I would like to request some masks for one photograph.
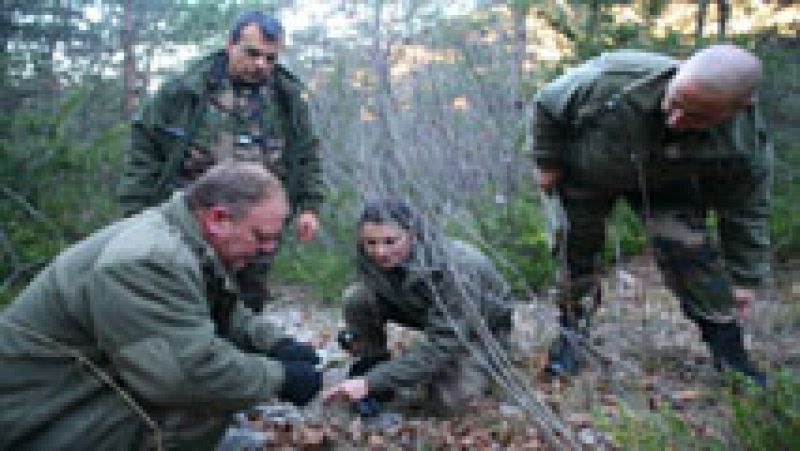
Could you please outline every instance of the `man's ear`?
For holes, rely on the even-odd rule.
[[[216,205],[201,211],[200,216],[201,227],[204,232],[210,235],[215,236],[225,232],[230,227],[232,218],[229,209],[224,206]]]

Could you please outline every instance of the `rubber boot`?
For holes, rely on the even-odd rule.
[[[562,313],[560,320],[562,329],[558,337],[551,345],[548,352],[548,360],[544,368],[545,377],[548,379],[562,377],[568,377],[578,375],[586,364],[584,353],[580,348],[585,345],[588,336],[587,327],[582,327],[578,324],[585,321],[577,315],[570,315]]]
[[[759,387],[764,388],[767,381],[765,373],[760,370],[750,359],[744,346],[741,328],[736,322],[724,323],[714,323],[704,320],[699,322],[702,338],[709,345],[715,368],[721,372],[733,370],[747,377]]]

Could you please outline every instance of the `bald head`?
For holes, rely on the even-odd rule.
[[[705,89],[731,99],[739,99],[751,97],[762,77],[762,69],[760,60],[750,52],[737,46],[725,44],[711,46],[695,53],[681,66],[676,76],[676,83],[695,82]]]
[[[718,44],[698,51],[682,64],[668,86],[662,107],[667,114],[667,125],[672,128],[681,129],[700,129],[714,126],[731,117],[738,111],[751,105],[755,90],[762,79],[762,69],[760,60],[750,52],[737,46],[726,44]]]

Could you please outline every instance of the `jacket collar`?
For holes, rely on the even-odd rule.
[[[159,207],[167,222],[178,230],[183,240],[199,258],[203,270],[216,279],[222,281],[224,289],[238,294],[239,288],[231,272],[225,267],[214,249],[204,238],[201,232],[199,224],[194,214],[190,211],[183,192],[179,191],[174,193],[170,199]]]
[[[661,104],[669,82],[676,73],[678,66],[677,61],[675,64],[650,73],[645,76],[634,81],[623,88],[614,96],[626,100],[639,111],[648,112],[661,112]],[[610,102],[616,101],[613,97]]]

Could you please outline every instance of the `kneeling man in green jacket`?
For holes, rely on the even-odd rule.
[[[198,443],[214,443],[216,434],[221,434],[228,413],[275,397],[301,406],[310,401],[321,388],[321,376],[314,366],[320,360],[312,346],[297,342],[242,305],[233,274],[251,260],[274,250],[288,212],[286,196],[278,179],[259,164],[224,161],[163,204],[110,225],[59,254],[0,316],[0,449],[30,450],[55,449],[119,450],[174,447],[198,450]]]

